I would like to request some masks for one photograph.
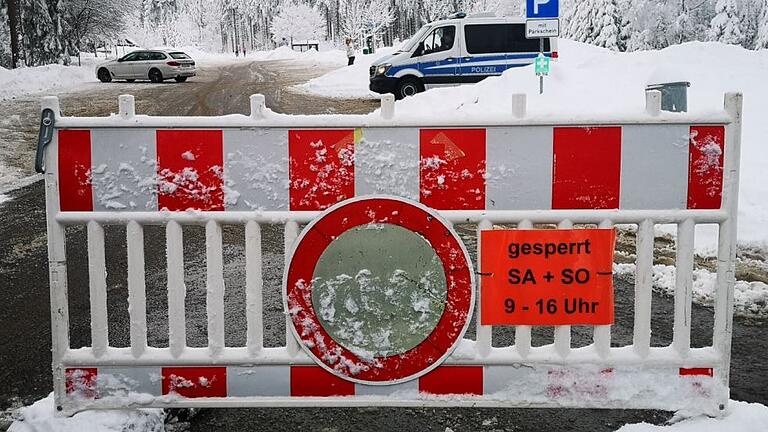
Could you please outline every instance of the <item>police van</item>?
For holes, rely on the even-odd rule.
[[[469,16],[458,14],[450,18],[425,25],[396,52],[375,62],[370,69],[370,90],[379,93],[393,93],[397,99],[401,99],[431,87],[456,85],[466,83],[475,83],[490,76],[498,76],[507,69],[532,64],[540,51],[540,39],[527,39],[524,17]],[[543,38],[543,54],[557,59],[557,38]]]

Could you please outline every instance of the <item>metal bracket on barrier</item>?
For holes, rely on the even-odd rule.
[[[44,156],[44,149],[52,140],[55,122],[55,114],[53,110],[49,108],[42,109],[42,111],[37,149],[35,163],[35,171],[38,173],[45,173]]]

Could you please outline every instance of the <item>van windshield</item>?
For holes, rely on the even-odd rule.
[[[398,51],[403,52],[409,52],[413,50],[413,49],[428,31],[431,27],[429,25],[425,25],[419,29],[413,37],[406,41],[399,47]]]

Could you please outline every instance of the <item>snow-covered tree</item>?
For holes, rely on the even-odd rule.
[[[62,42],[62,30],[60,10],[62,4],[60,0],[20,0],[20,19],[22,31],[22,43],[25,64],[34,65],[54,63],[69,64],[70,58],[65,46]]]
[[[743,38],[742,39],[741,45],[747,48],[753,48],[755,44],[762,7],[763,0],[740,0],[739,13]]]
[[[754,46],[755,49],[761,49],[768,48],[768,0],[764,0],[762,3],[762,9],[758,23],[758,28]]]
[[[341,30],[344,36],[352,38],[357,41],[362,39],[363,36],[377,32],[383,27],[390,24],[394,20],[394,16],[390,7],[389,0],[339,0],[339,13],[341,16]]]
[[[620,45],[621,23],[620,9],[617,0],[586,0],[582,1],[573,1],[567,5],[563,19],[564,23],[564,35],[570,39],[600,46],[611,49],[618,50]]]
[[[735,0],[718,0],[715,7],[716,15],[711,21],[710,40],[717,41],[728,44],[741,44],[743,40],[742,24],[741,23]]]
[[[300,3],[289,2],[283,5],[279,13],[273,18],[270,29],[274,41],[279,44],[285,41],[289,42],[293,40],[307,40],[320,39],[324,33],[325,21],[317,10],[305,4]]]

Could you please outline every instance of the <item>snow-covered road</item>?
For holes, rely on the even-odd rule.
[[[170,81],[159,84],[140,82],[84,83],[74,90],[63,93],[52,92],[60,97],[62,108],[67,115],[86,116],[103,116],[117,111],[117,99],[120,94],[131,94],[135,96],[137,113],[153,115],[217,115],[249,112],[249,95],[257,93],[265,94],[267,106],[277,112],[309,114],[346,113],[367,113],[378,107],[378,101],[332,99],[286,91],[290,87],[324,74],[334,67],[333,63],[324,62],[288,60],[256,61],[240,59],[201,65],[198,69],[198,75],[185,83]],[[37,93],[10,100],[0,100],[0,194],[35,181],[33,166],[39,119],[39,102],[43,94]]]

